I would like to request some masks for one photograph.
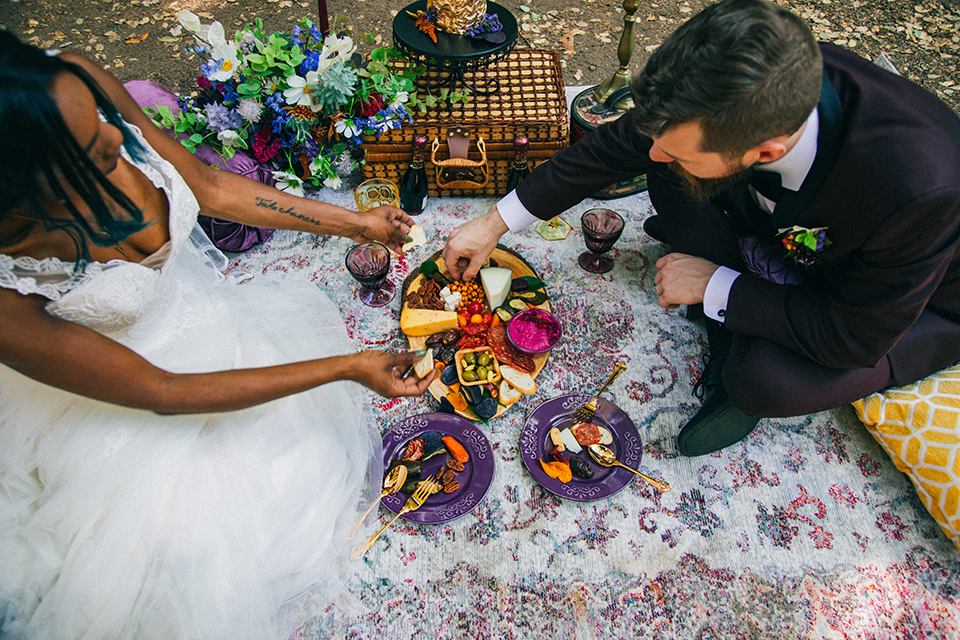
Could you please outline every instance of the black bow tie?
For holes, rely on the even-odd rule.
[[[783,197],[787,189],[782,186],[782,178],[781,174],[776,172],[763,170],[754,170],[747,181],[757,192],[766,198],[775,202],[779,202]]]

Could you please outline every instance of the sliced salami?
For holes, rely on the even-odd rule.
[[[509,365],[528,373],[535,371],[536,366],[533,360],[516,349],[507,337],[506,326],[502,324],[490,327],[487,333],[487,343],[494,351],[497,358],[500,363]]]

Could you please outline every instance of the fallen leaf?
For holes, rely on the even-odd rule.
[[[148,37],[149,33],[144,33],[143,35],[131,37],[124,41],[128,44],[133,44],[140,43]]]

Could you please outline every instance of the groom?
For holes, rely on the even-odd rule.
[[[960,361],[960,119],[935,97],[911,83],[837,47],[818,43],[800,18],[766,0],[723,0],[690,19],[657,49],[632,85],[635,108],[545,162],[486,214],[454,229],[442,253],[454,276],[471,279],[504,233],[559,214],[609,184],[645,173],[657,215],[646,220],[643,229],[673,250],[656,263],[655,290],[664,309],[689,304],[688,313],[705,316],[710,356],[695,389],[704,392],[701,410],[679,431],[678,450],[686,456],[715,452],[748,436],[760,418],[802,415],[839,406],[892,385],[912,382]]]

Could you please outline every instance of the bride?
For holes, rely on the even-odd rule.
[[[386,206],[365,214],[291,196],[251,180],[209,168],[152,124],[114,77],[79,55],[47,55],[0,31],[0,505],[0,638],[281,638],[280,611],[306,594],[331,594],[346,554],[343,531],[356,517],[358,504],[379,480],[379,435],[364,387],[389,397],[421,394],[433,378],[402,377],[415,356],[371,351],[352,353],[339,310],[312,284],[277,279],[244,284],[215,270],[225,259],[196,228],[197,212],[252,225],[338,235],[398,247],[413,221],[402,211]]]

